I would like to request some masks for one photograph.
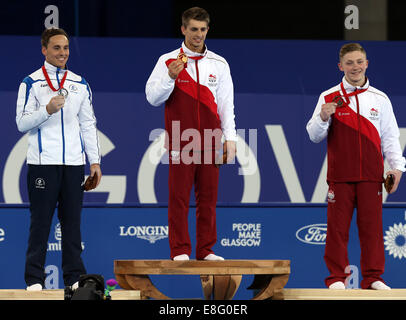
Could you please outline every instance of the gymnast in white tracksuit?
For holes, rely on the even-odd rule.
[[[69,56],[69,42],[67,34],[61,29],[47,29],[42,35],[42,52],[45,57],[44,65],[24,79],[19,88],[16,112],[16,121],[19,132],[28,133],[28,144],[27,159],[28,169],[27,182],[31,215],[30,231],[26,256],[25,277],[28,290],[42,290],[44,283],[44,265],[46,256],[48,236],[55,208],[58,202],[58,217],[61,225],[62,237],[62,265],[64,282],[67,287],[77,283],[80,275],[86,273],[81,257],[82,248],[81,244],[80,221],[83,196],[84,168],[86,161],[86,154],[90,165],[90,175],[98,174],[97,185],[101,177],[100,162],[101,158],[90,87],[84,79],[66,68],[66,63]]]

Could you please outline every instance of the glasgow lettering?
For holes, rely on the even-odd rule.
[[[259,239],[239,239],[241,238],[235,239],[229,239],[225,238],[221,240],[221,245],[224,246],[233,246],[240,247],[238,246],[246,247],[244,246],[252,247],[252,246],[256,247],[260,246],[261,242],[261,240]]]

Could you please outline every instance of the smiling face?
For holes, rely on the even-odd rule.
[[[340,70],[344,72],[346,80],[353,86],[362,86],[366,83],[366,78],[365,74],[368,67],[368,61],[366,58],[366,54],[360,51],[352,51],[347,53],[340,59],[340,63],[338,65]]]
[[[57,67],[64,69],[68,60],[69,56],[69,41],[66,36],[62,35],[55,35],[50,38],[47,47],[42,46],[42,52],[47,62]]]
[[[182,33],[185,37],[185,43],[186,47],[195,52],[203,53],[204,49],[204,43],[209,28],[207,22],[198,20],[190,19],[186,26],[182,25],[181,28]]]

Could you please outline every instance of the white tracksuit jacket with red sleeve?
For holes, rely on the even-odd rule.
[[[386,94],[369,85],[369,79],[363,87],[355,87],[348,83],[344,77],[341,84],[337,85],[321,94],[313,114],[306,127],[311,140],[317,143],[327,137],[328,168],[327,181],[332,182],[383,181],[384,168],[383,161],[383,155],[385,156],[391,169],[397,169],[404,172],[406,160],[403,156],[399,140],[400,133],[390,100]],[[321,105],[332,101],[337,96],[341,96],[343,103],[342,107],[337,107],[336,112],[325,123],[320,117]],[[350,96],[355,90],[360,90],[360,93]]]
[[[160,57],[146,84],[146,96],[149,103],[154,106],[159,106],[165,102],[165,125],[169,140],[166,141],[166,149],[171,150],[180,150],[190,143],[192,137],[187,138],[187,134],[181,135],[188,129],[196,129],[203,138],[206,130],[215,130],[224,136],[225,140],[237,141],[235,125],[233,84],[228,63],[224,58],[206,49],[203,54],[192,52],[182,42],[182,47],[165,54]],[[168,64],[177,59],[178,55],[182,51],[188,56],[188,60],[183,69],[175,80],[168,75]],[[210,149],[215,149],[215,142],[211,141],[201,141],[201,147],[205,149],[209,142]],[[180,141],[173,129],[176,123],[180,125]]]

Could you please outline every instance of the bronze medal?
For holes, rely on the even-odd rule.
[[[332,101],[336,103],[338,107],[342,107],[344,103],[344,102],[341,96],[336,96],[332,99],[334,100]]]

